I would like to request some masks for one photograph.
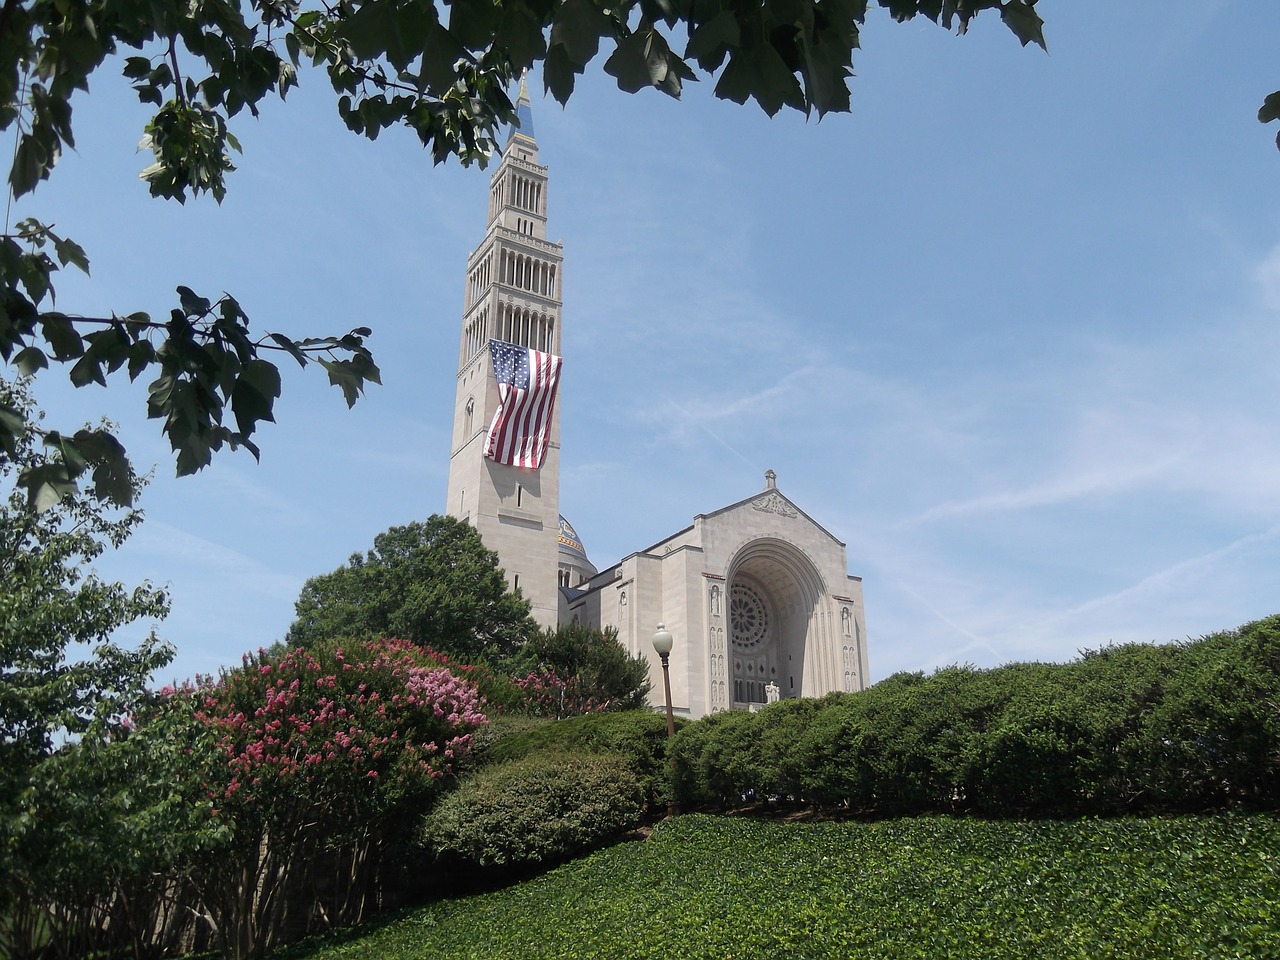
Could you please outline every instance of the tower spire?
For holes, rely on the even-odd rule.
[[[507,149],[511,146],[514,141],[518,140],[532,149],[535,163],[537,148],[532,117],[531,104],[527,86],[527,69],[522,72],[515,105],[516,109],[517,123],[512,126],[507,141]]]

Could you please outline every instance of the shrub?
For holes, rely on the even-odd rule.
[[[757,715],[737,710],[710,715],[678,731],[670,747],[672,786],[676,801],[682,805],[713,805],[725,809],[755,797],[766,781],[758,750]]]
[[[648,663],[643,656],[631,657],[618,641],[616,629],[608,628],[602,631],[584,625],[572,624],[545,631],[532,639],[523,653],[538,664],[532,672],[513,678],[523,691],[525,704],[532,711],[559,718],[591,713],[632,710],[642,707],[649,690]]]
[[[1280,624],[1279,616],[1183,644],[1129,644],[1086,653],[1069,665],[1014,664],[987,671],[965,666],[942,668],[930,676],[900,673],[858,694],[833,694],[818,701],[785,701],[754,714],[735,713],[710,716],[684,728],[671,746],[671,768],[676,799],[683,805],[727,806],[752,798],[792,797],[825,807],[894,817],[939,811],[1003,817],[1193,811],[1245,806],[1274,809],[1280,792]]]
[[[667,759],[668,738],[665,717],[646,710],[634,710],[623,712],[585,715],[557,721],[543,722],[500,740],[489,748],[485,756],[488,761],[510,761],[541,752],[570,752],[619,755],[626,759],[629,768],[639,780],[646,794],[649,811],[664,808],[670,801],[669,771]],[[677,720],[682,728],[689,721]]]
[[[209,835],[218,854],[188,868],[226,956],[256,956],[285,935],[318,925],[358,921],[377,899],[389,851],[397,850],[396,826],[421,807],[468,752],[473,732],[485,722],[475,688],[429,660],[409,641],[379,640],[347,643],[325,642],[275,655],[246,656],[243,667],[225,672],[217,682],[205,678],[190,694],[195,720],[212,748],[204,762],[195,754],[184,774],[189,787],[211,803]]]
[[[553,865],[615,840],[640,823],[644,799],[640,783],[623,756],[540,752],[515,761],[486,766],[462,782],[456,791],[443,798],[423,821],[417,838],[423,847],[446,861],[479,868]]]

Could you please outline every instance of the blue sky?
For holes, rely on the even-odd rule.
[[[1280,6],[1244,0],[1175,0],[1157,5],[1041,0],[1050,53],[1024,48],[990,15],[963,36],[870,14],[852,80],[853,112],[816,122],[713,100],[710,82],[690,85],[681,103],[654,92],[626,96],[594,65],[564,110],[532,84],[541,159],[550,166],[549,235],[565,243],[561,506],[600,567],[762,487],[765,469],[777,471],[779,488],[847,545],[850,573],[863,576],[872,678],[948,664],[1066,659],[1109,642],[1182,640],[1280,611],[1280,394],[1274,377],[1280,345],[1280,153],[1255,111],[1280,81],[1273,54]],[[433,166],[408,130],[390,130],[373,144],[344,131],[318,74],[306,74],[287,102],[232,122],[245,150],[224,203],[151,201],[136,173],[150,161],[135,150],[146,115],[122,80],[106,69],[76,106],[77,149],[22,208],[83,243],[93,263],[92,279],[63,278],[57,307],[73,313],[168,311],[176,284],[236,295],[258,329],[307,336],[369,325],[384,382],[349,412],[319,371],[288,371],[275,425],[261,430],[262,462],[226,452],[199,476],[178,480],[141,388],[71,390],[46,371],[37,392],[57,424],[110,413],[137,463],[156,466],[139,534],[99,568],[107,576],[169,584],[175,611],[159,630],[178,647],[173,677],[209,672],[283,636],[301,583],[369,547],[377,532],[443,509],[466,253],[483,237],[488,171]]]

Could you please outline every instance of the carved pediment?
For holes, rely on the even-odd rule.
[[[753,509],[763,512],[767,512],[790,518],[798,517],[798,510],[789,503],[782,495],[775,492],[771,492],[752,501],[751,505]]]

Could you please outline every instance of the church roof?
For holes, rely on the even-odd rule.
[[[522,74],[516,102],[517,123],[511,127],[507,141],[508,146],[517,136],[532,143],[536,143],[531,108],[531,102],[527,87],[527,76]]]

